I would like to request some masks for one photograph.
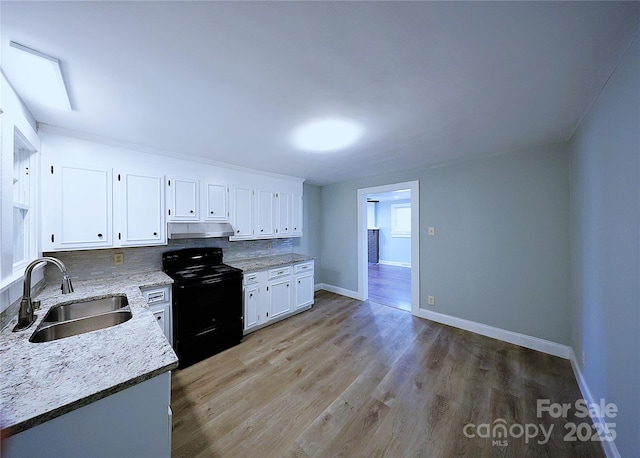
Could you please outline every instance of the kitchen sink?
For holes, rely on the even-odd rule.
[[[128,305],[127,297],[123,295],[118,295],[105,298],[95,299],[77,302],[55,306],[50,309],[43,319],[43,323],[52,323],[72,320],[120,310]]]
[[[47,342],[114,326],[125,322],[132,318],[131,310],[113,312],[67,321],[50,324],[39,327],[29,340],[31,342],[38,343]]]
[[[54,306],[48,311],[43,320],[29,340],[34,343],[41,343],[81,334],[114,326],[125,322],[132,318],[126,295],[115,295],[110,297],[80,301]]]

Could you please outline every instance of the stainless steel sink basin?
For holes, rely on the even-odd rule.
[[[114,311],[101,314],[72,320],[53,323],[43,323],[30,338],[30,342],[38,343],[47,342],[88,332],[106,328],[123,323],[132,318],[132,312],[128,310]]]
[[[123,295],[118,295],[105,298],[88,300],[59,305],[51,308],[43,319],[43,323],[52,323],[72,320],[101,314],[120,310],[128,305],[127,297]]]

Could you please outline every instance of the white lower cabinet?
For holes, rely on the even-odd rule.
[[[172,331],[172,309],[171,286],[168,285],[161,286],[140,288],[145,300],[156,319],[158,324],[163,331],[169,343],[173,346]]]
[[[3,439],[2,454],[3,458],[34,456],[43,457],[74,457],[83,458],[91,456],[110,457],[171,457],[171,425],[170,400],[171,372],[166,372],[155,377],[79,408],[14,435]]]
[[[308,261],[303,263],[285,266],[263,271],[248,273],[244,275],[244,333],[248,334],[266,325],[303,311],[311,307],[314,301],[314,261]]]
[[[292,310],[291,304],[292,300],[291,284],[292,280],[291,275],[292,268],[289,266],[269,271],[269,281],[267,287],[269,306],[270,304],[271,318],[273,319],[286,314]]]

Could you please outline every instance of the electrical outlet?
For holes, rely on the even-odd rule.
[[[122,265],[124,262],[124,254],[122,253],[118,253],[114,254],[114,264],[117,265]]]
[[[435,227],[428,227],[428,235],[431,236],[435,236]]]
[[[434,296],[428,296],[428,305],[433,306],[435,306],[435,300]]]

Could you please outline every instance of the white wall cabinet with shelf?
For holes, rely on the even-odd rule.
[[[310,308],[314,302],[314,260],[262,271],[253,272],[244,274],[244,331],[245,335],[267,325],[301,312]]]

